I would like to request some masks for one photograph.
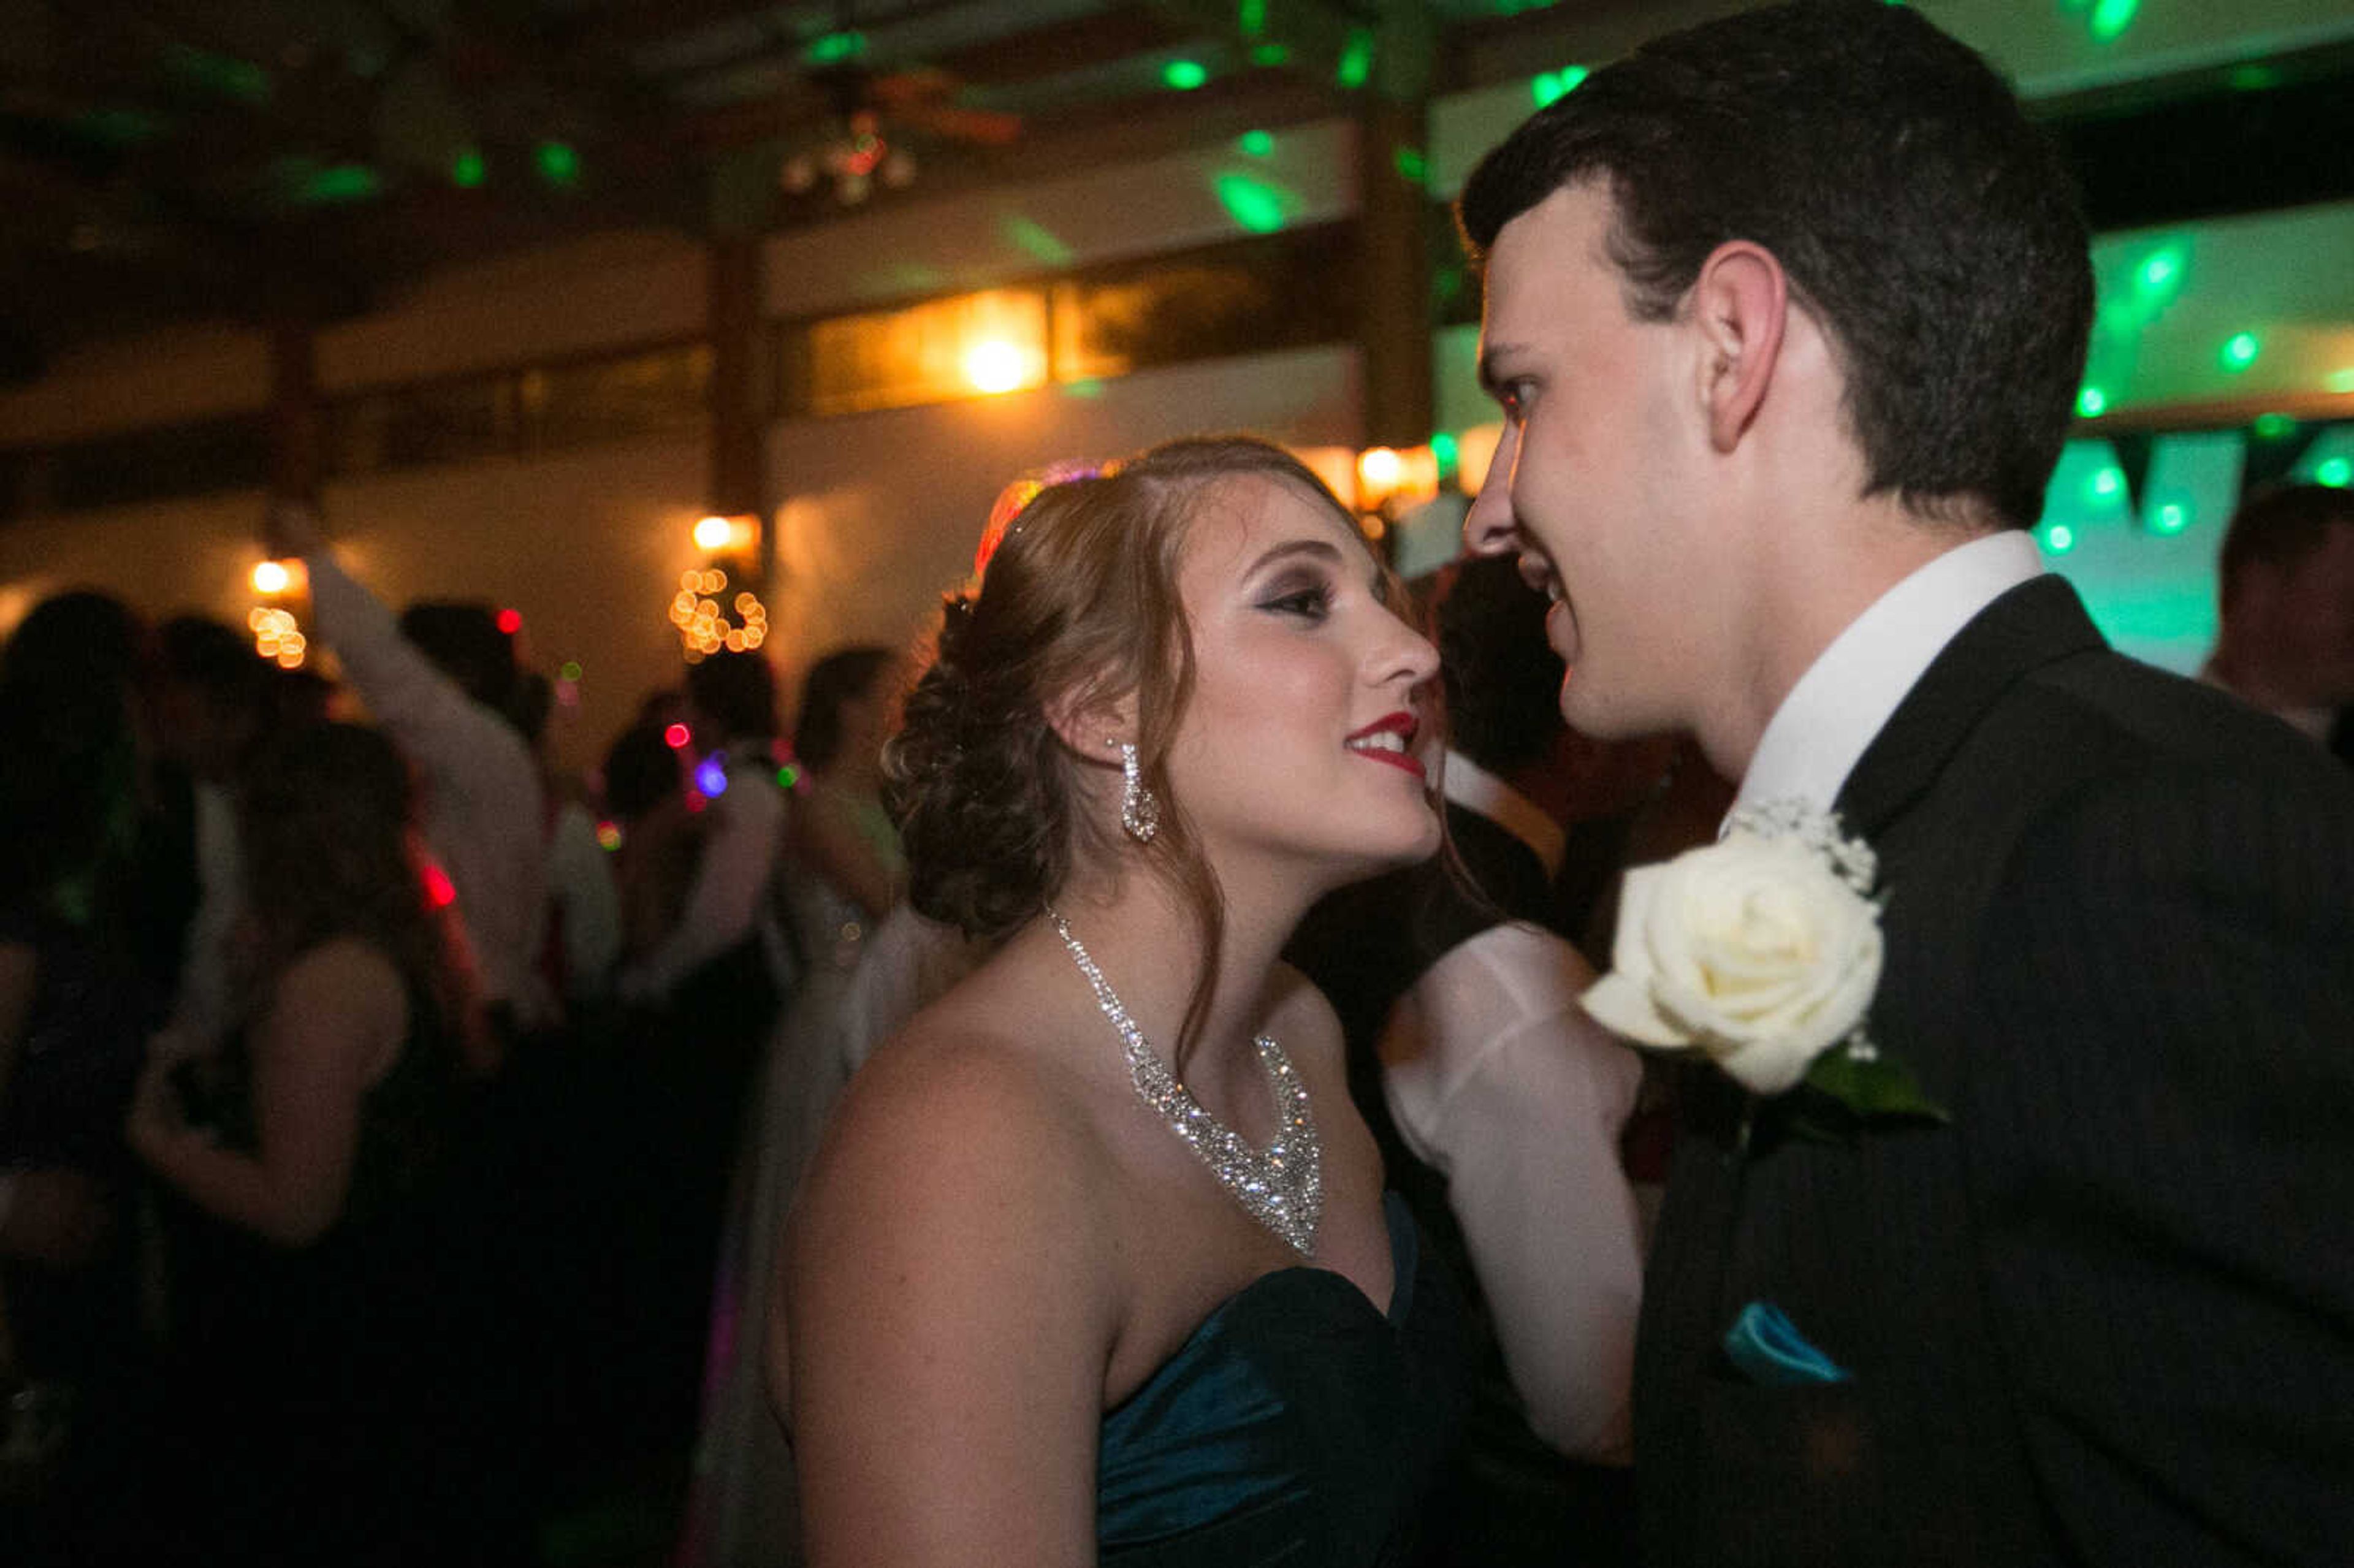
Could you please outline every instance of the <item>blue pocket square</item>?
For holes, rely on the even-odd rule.
[[[1768,1386],[1793,1386],[1849,1381],[1852,1375],[1807,1341],[1780,1308],[1761,1299],[1744,1307],[1723,1340],[1723,1348],[1733,1363],[1754,1383]]]

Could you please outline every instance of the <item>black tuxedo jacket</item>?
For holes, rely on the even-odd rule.
[[[1940,655],[1859,763],[1839,801],[1845,825],[1878,848],[1888,953],[1869,1029],[1952,1116],[1950,1127],[1871,1128],[1847,1146],[1793,1137],[1787,1098],[1759,1105],[1745,1152],[1736,1134],[1748,1102],[1713,1070],[1696,1067],[1650,1266],[1637,1361],[1637,1453],[1649,1565],[2339,1563],[2354,1561],[2354,785],[2325,752],[2267,716],[2108,651],[2064,580],[2044,577],[1999,599]],[[1777,1388],[1744,1379],[1720,1350],[1736,1311],[1755,1300],[1775,1303],[1850,1380]]]

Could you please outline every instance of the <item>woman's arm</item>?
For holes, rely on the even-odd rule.
[[[769,1341],[788,1347],[789,1365],[770,1364],[772,1392],[790,1416],[809,1563],[815,1568],[1023,1563],[1026,1568],[1080,1568],[1094,1562],[1095,1458],[1105,1371],[1118,1327],[1114,1262],[1099,1202],[1101,1160],[1077,1116],[1038,1088],[1031,1069],[999,1050],[928,1048],[913,1074],[903,1051],[873,1064],[843,1107],[800,1202],[781,1263],[785,1322]]]
[[[897,900],[900,891],[896,869],[885,862],[858,826],[841,797],[822,789],[811,792],[792,820],[795,846],[807,866],[863,907],[871,919],[879,919]]]
[[[133,1148],[162,1176],[208,1213],[283,1246],[303,1246],[327,1233],[344,1211],[356,1148],[361,1103],[369,1086],[388,1069],[407,1032],[408,1001],[398,972],[379,950],[356,939],[336,939],[304,953],[281,979],[254,1039],[254,1111],[259,1147],[252,1154],[224,1150],[182,1120],[168,1079],[169,1059],[158,1052],[142,1079],[128,1128]]]

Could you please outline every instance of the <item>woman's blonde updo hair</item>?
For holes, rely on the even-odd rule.
[[[1045,485],[1013,517],[986,559],[979,588],[948,598],[935,656],[907,698],[903,727],[885,750],[885,793],[907,850],[910,900],[920,913],[986,939],[1003,936],[1035,916],[1064,885],[1076,847],[1124,842],[1181,889],[1198,919],[1206,965],[1214,967],[1224,921],[1219,888],[1167,776],[1167,755],[1193,684],[1193,654],[1177,578],[1187,528],[1211,493],[1234,480],[1257,477],[1284,483],[1350,517],[1315,472],[1280,448],[1251,437],[1188,438],[1151,448],[1099,473]],[[1161,801],[1161,827],[1149,846],[1120,839],[1119,821],[1083,811],[1077,768],[1047,718],[1049,704],[1108,702],[1134,694],[1143,779]],[[1194,1033],[1215,975],[1205,966],[1180,1047]]]

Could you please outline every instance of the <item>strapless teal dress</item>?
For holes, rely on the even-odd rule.
[[[1104,1417],[1099,1441],[1097,1524],[1099,1561],[1127,1568],[1359,1568],[1407,1561],[1428,1486],[1458,1435],[1469,1386],[1459,1348],[1459,1299],[1449,1278],[1423,1257],[1411,1217],[1394,1193],[1384,1203],[1396,1282],[1386,1315],[1341,1274],[1301,1266],[1262,1276],[1216,1308],[1141,1388]]]

